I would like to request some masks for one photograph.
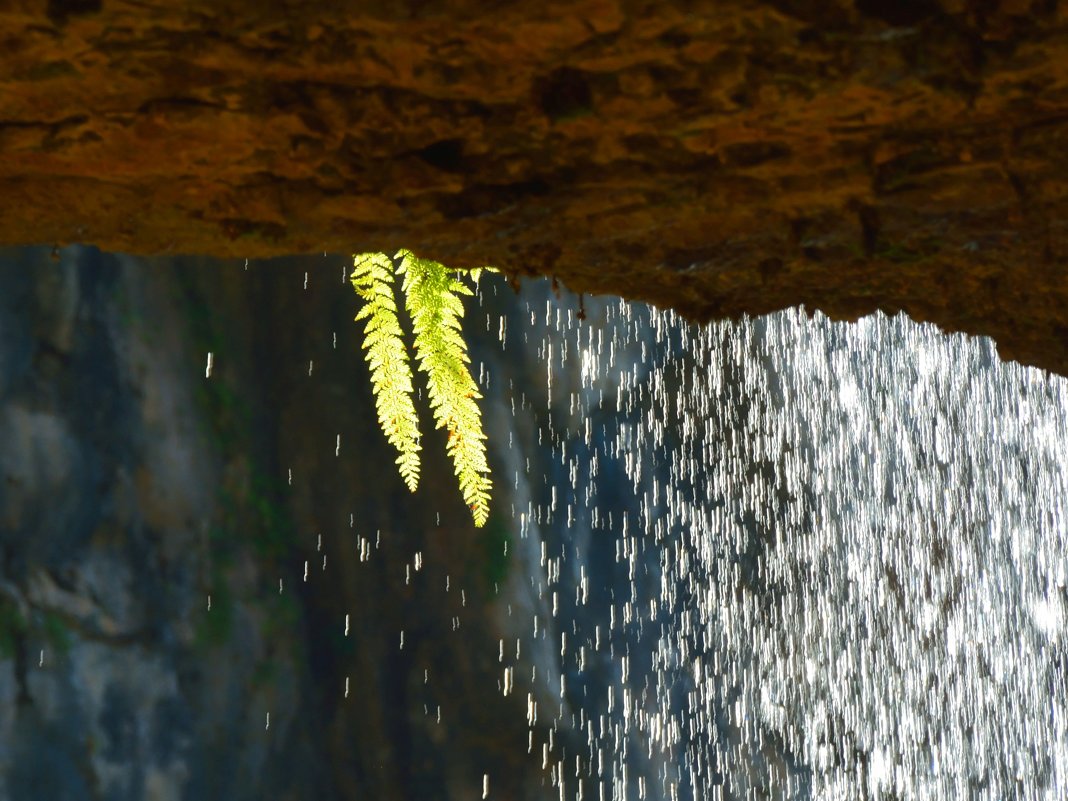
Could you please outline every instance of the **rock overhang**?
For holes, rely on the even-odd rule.
[[[1068,13],[1052,2],[946,0],[900,3],[781,0],[636,4],[615,0],[539,4],[458,2],[261,4],[232,0],[148,11],[134,4],[26,0],[0,9],[0,241],[10,244],[84,242],[127,253],[194,253],[237,258],[405,247],[454,266],[496,265],[512,276],[551,275],[576,292],[619,295],[668,307],[697,320],[761,313],[800,304],[842,320],[881,310],[996,339],[1001,356],[1068,375]]]

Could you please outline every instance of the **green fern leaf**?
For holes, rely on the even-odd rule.
[[[394,294],[394,267],[389,257],[381,253],[365,253],[354,256],[354,270],[351,276],[353,287],[365,303],[356,316],[355,321],[366,320],[363,346],[370,371],[379,423],[389,442],[400,453],[396,461],[401,475],[409,489],[414,492],[419,482],[419,441],[418,418],[412,399],[412,373],[407,349],[404,344]]]
[[[429,400],[437,427],[447,429],[447,452],[453,463],[462,496],[471,510],[476,526],[482,526],[487,519],[491,484],[480,412],[476,402],[481,396],[467,366],[469,359],[461,327],[464,306],[460,296],[473,294],[471,289],[451,270],[436,262],[419,258],[407,250],[397,254],[402,258],[400,270],[404,277],[403,288],[413,327],[415,350],[420,369],[426,374]]]

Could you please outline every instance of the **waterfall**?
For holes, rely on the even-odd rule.
[[[546,283],[529,283],[517,297],[504,282],[485,278],[464,323],[484,412],[494,483],[490,520],[477,530],[457,490],[437,432],[426,430],[424,481],[414,496],[403,485],[373,411],[345,258],[228,266],[196,261],[145,263],[72,247],[53,262],[47,249],[24,250],[0,266],[0,684],[0,799],[113,795],[248,799],[265,797],[663,801],[754,799],[1060,799],[1066,796],[1066,610],[1068,382],[999,360],[992,344],[881,315],[845,325],[797,312],[701,327],[635,303],[555,295]]]
[[[515,319],[486,326],[501,332],[505,354],[521,335],[542,360],[543,400],[518,399],[515,414],[535,422],[537,440],[552,446],[544,464],[499,479],[515,487],[543,473],[546,486],[516,512],[541,526],[520,536],[542,537],[543,570],[531,582],[559,601],[542,637],[562,645],[551,681],[558,681],[557,739],[547,760],[562,797],[629,799],[811,798],[828,799],[1061,798],[1068,790],[1065,622],[1068,515],[1068,382],[998,360],[993,344],[881,314],[846,325],[794,310],[759,319],[697,327],[667,313],[629,304],[587,301],[585,322],[568,302],[534,290]]]

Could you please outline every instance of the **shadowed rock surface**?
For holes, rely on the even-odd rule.
[[[72,247],[53,262],[44,248],[0,253],[0,764],[0,800],[247,799],[467,799],[480,797],[483,773],[490,773],[497,798],[557,797],[528,749],[524,676],[508,698],[500,693],[499,639],[536,655],[528,615],[545,601],[528,597],[539,553],[504,555],[511,525],[503,515],[476,531],[457,491],[442,443],[428,435],[424,478],[417,497],[403,487],[377,424],[353,315],[356,296],[339,278],[349,265],[336,257],[229,266],[194,259],[143,261]],[[204,375],[208,352],[214,355],[210,379]],[[502,487],[493,500],[503,506],[509,495]],[[548,723],[531,740],[539,750]]]
[[[1002,356],[1068,374],[1068,227],[1068,10],[1055,0],[763,0],[759,2],[501,2],[315,3],[191,2],[164,9],[110,0],[8,0],[0,10],[0,242],[91,242],[112,251],[198,253],[234,258],[405,247],[457,266],[494,263],[513,275],[552,275],[576,292],[611,293],[668,306],[697,319],[761,313],[799,303],[844,319],[881,309],[996,339]]]

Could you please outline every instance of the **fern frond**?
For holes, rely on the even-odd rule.
[[[467,274],[474,285],[477,286],[482,273],[484,272],[499,273],[498,269],[487,264],[486,266],[470,269]]]
[[[399,453],[396,462],[405,484],[414,492],[419,480],[419,441],[418,418],[413,402],[412,372],[407,349],[404,344],[394,294],[394,267],[389,257],[381,253],[365,253],[354,256],[354,270],[351,276],[353,287],[365,303],[356,316],[356,321],[366,320],[363,346],[369,367],[379,423],[389,442]]]
[[[416,356],[421,370],[426,373],[429,399],[437,427],[447,429],[447,452],[452,460],[462,495],[471,510],[476,526],[483,526],[488,516],[489,495],[491,484],[480,412],[476,401],[481,396],[467,366],[469,359],[461,328],[464,307],[460,296],[474,293],[452,270],[436,262],[418,258],[408,251],[401,251],[401,269],[408,312],[412,320]]]

